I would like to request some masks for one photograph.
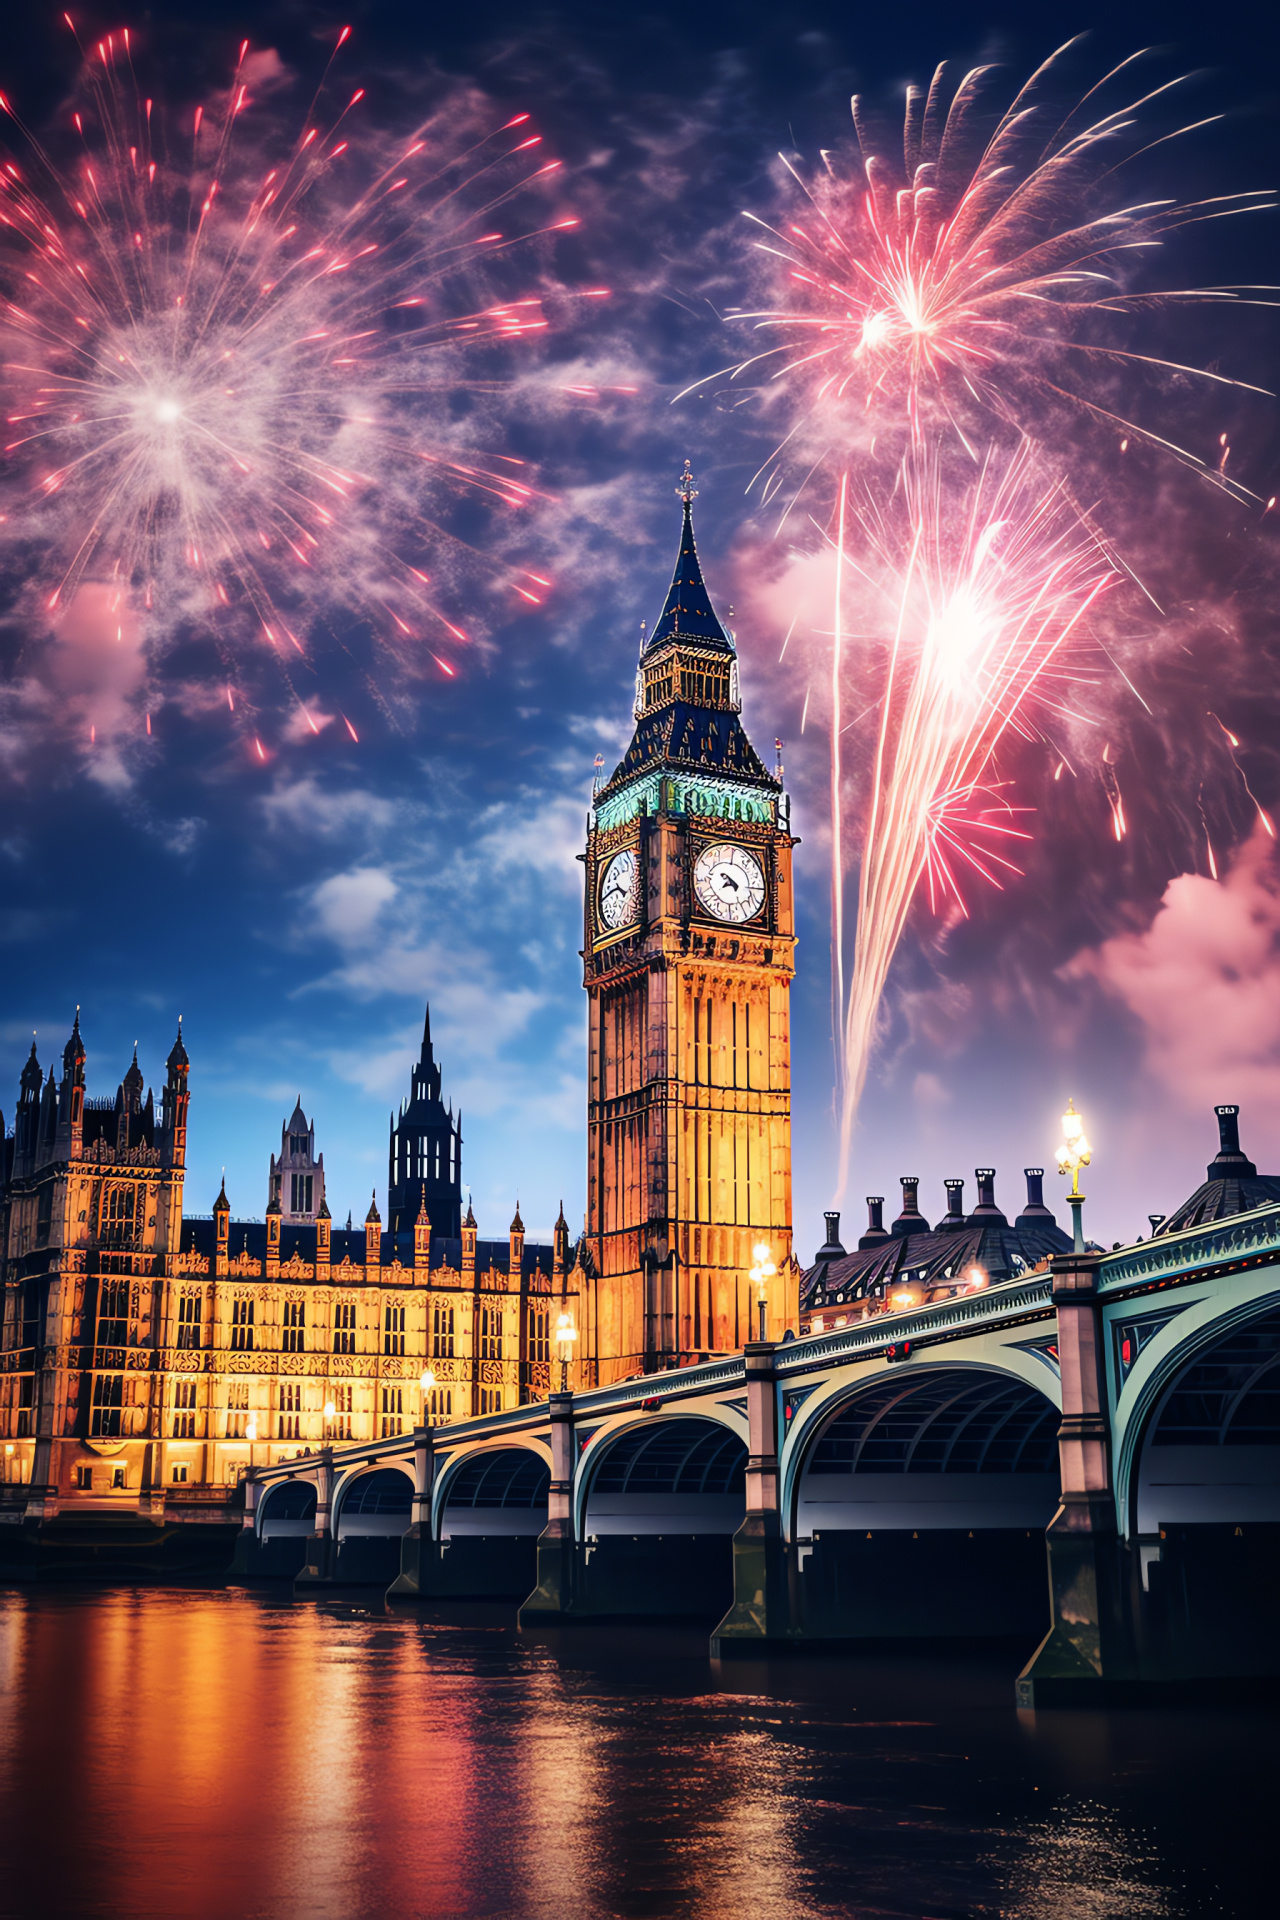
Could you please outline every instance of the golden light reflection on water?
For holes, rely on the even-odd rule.
[[[999,1661],[983,1671],[901,1658],[712,1669],[701,1636],[617,1630],[527,1639],[497,1609],[449,1618],[388,1615],[378,1600],[317,1605],[228,1592],[0,1592],[0,1916],[362,1920],[367,1916],[572,1920],[898,1915],[1063,1920],[1242,1912],[1221,1892],[1220,1822],[1265,1836],[1270,1722],[1225,1715],[1051,1715],[1019,1723]]]

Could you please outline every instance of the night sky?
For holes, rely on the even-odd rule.
[[[739,637],[747,730],[766,761],[781,735],[799,835],[800,944],[793,1010],[796,1247],[811,1257],[834,1180],[824,642],[799,528],[780,540],[750,481],[776,436],[774,416],[715,385],[674,398],[742,350],[722,312],[749,297],[758,268],[740,210],[778,211],[781,148],[804,164],[849,140],[848,94],[858,89],[890,108],[941,59],[1006,61],[1017,78],[1087,20],[1018,7],[877,9],[773,4],[656,9],[211,6],[186,3],[83,19],[85,35],[131,23],[169,99],[195,102],[223,85],[240,37],[279,56],[267,113],[302,114],[340,24],[356,26],[342,74],[367,89],[367,126],[390,138],[425,109],[484,94],[497,120],[526,109],[562,168],[550,208],[580,215],[581,226],[529,254],[552,327],[512,352],[502,390],[469,407],[475,443],[526,462],[540,497],[518,516],[453,502],[451,534],[555,582],[538,608],[495,589],[482,566],[448,572],[450,603],[475,636],[452,676],[379,647],[336,608],[311,650],[307,698],[325,721],[312,735],[267,659],[240,664],[253,725],[193,691],[226,675],[193,638],[154,657],[85,629],[40,630],[17,586],[30,554],[8,547],[0,628],[0,1099],[8,1125],[33,1028],[47,1068],[80,1005],[91,1095],[113,1094],[132,1050],[157,1086],[179,1013],[192,1063],[188,1209],[208,1211],[223,1170],[235,1214],[262,1214],[270,1153],[297,1095],[315,1123],[335,1219],[385,1200],[387,1114],[406,1089],[428,997],[446,1096],[464,1108],[464,1170],[483,1232],[504,1233],[517,1197],[530,1234],[547,1236],[560,1200],[575,1223],[584,1205],[585,1000],[579,983],[581,846],[596,754],[610,771],[628,740],[638,626],[662,607],[680,531],[674,482],[687,455],[701,489],[694,517],[709,588]],[[1280,874],[1251,798],[1280,814],[1275,553],[1268,520],[1150,456],[1116,472],[1106,449],[1082,435],[1078,465],[1159,604],[1118,604],[1112,639],[1141,702],[1116,677],[1098,692],[1097,727],[1074,779],[1053,781],[1054,755],[1030,745],[1004,769],[1035,814],[1022,877],[968,891],[969,919],[943,923],[917,907],[891,979],[886,1030],[868,1083],[850,1190],[854,1232],[866,1191],[898,1197],[898,1175],[919,1174],[925,1213],[943,1212],[943,1177],[996,1165],[998,1197],[1014,1212],[1024,1164],[1050,1165],[1067,1094],[1086,1113],[1096,1151],[1087,1224],[1100,1240],[1131,1238],[1195,1187],[1216,1144],[1211,1104],[1239,1100],[1244,1144],[1264,1172],[1280,1172]],[[1152,72],[1197,69],[1185,118],[1226,117],[1146,163],[1144,197],[1276,186],[1276,28],[1260,41],[1261,7],[1112,7],[1082,57],[1082,75],[1156,38],[1170,53]],[[1210,403],[1171,384],[1139,403],[1207,456],[1227,432],[1234,475],[1263,500],[1280,489],[1280,424],[1271,398],[1221,388]],[[1149,269],[1152,285],[1280,281],[1280,220],[1266,214],[1192,231]],[[1269,388],[1277,375],[1275,314],[1255,308],[1152,321],[1157,350]],[[26,9],[0,51],[0,85],[38,130],[64,117],[76,59],[55,9]],[[1104,744],[1116,766],[1129,829],[1117,844],[1099,768]],[[809,525],[826,520],[831,487],[817,476]]]

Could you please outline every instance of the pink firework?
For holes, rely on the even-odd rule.
[[[138,83],[128,31],[110,35],[88,53],[72,127],[75,157],[56,157],[21,130],[10,102],[0,102],[20,140],[0,167],[0,327],[7,436],[2,480],[6,540],[49,624],[87,594],[155,653],[180,635],[213,634],[232,680],[246,648],[266,647],[283,668],[308,652],[318,619],[363,620],[410,665],[433,659],[449,674],[449,650],[468,639],[454,600],[474,557],[445,527],[452,500],[469,493],[517,509],[532,498],[520,461],[471,452],[451,423],[458,398],[481,410],[503,385],[505,354],[547,326],[538,294],[513,287],[505,258],[516,243],[575,225],[536,192],[556,175],[525,115],[486,129],[473,102],[392,141],[362,127],[363,89],[330,110],[323,85],[294,140],[278,146],[270,116],[254,111],[256,77],[270,81],[272,58],[241,48],[229,89],[173,127]],[[524,601],[541,599],[542,584],[490,564]]]
[[[1060,483],[1038,479],[1026,445],[1011,460],[991,456],[967,485],[944,487],[937,461],[908,460],[888,511],[872,495],[853,501],[850,518],[859,532],[857,569],[882,600],[888,640],[860,873],[858,915],[848,995],[838,983],[843,1043],[842,1170],[847,1169],[853,1129],[889,969],[915,895],[926,876],[933,897],[960,901],[959,874],[966,868],[998,884],[1000,871],[1016,872],[1009,843],[1027,837],[1002,793],[996,761],[1009,733],[1028,737],[1035,731],[1034,706],[1053,706],[1073,673],[1072,649],[1082,650],[1085,618],[1117,576]],[[853,563],[844,489],[838,536],[842,571]],[[841,775],[837,758],[833,786],[838,796]],[[836,680],[842,673],[837,632]]]
[[[1065,114],[1048,90],[1066,46],[1040,66],[989,130],[993,68],[976,67],[951,94],[943,65],[927,90],[909,87],[899,155],[869,122],[858,96],[851,103],[860,153],[851,163],[826,154],[824,168],[807,181],[786,161],[800,195],[793,218],[770,226],[759,247],[772,264],[776,304],[736,315],[771,336],[770,344],[733,368],[734,379],[762,375],[800,385],[806,414],[795,428],[807,460],[829,447],[840,461],[851,436],[900,427],[917,438],[935,428],[953,431],[974,451],[1000,420],[1026,434],[1043,435],[1063,407],[1164,448],[1230,487],[1225,471],[1119,415],[1098,391],[1102,377],[1137,366],[1227,386],[1244,384],[1128,349],[1116,325],[1138,309],[1182,301],[1234,304],[1255,290],[1223,287],[1154,292],[1127,287],[1133,264],[1186,224],[1271,206],[1272,193],[1249,193],[1192,203],[1163,200],[1128,204],[1119,195],[1122,162],[1162,141],[1143,131],[1142,113],[1176,81],[1098,114],[1099,99],[1141,56],[1122,62]]]

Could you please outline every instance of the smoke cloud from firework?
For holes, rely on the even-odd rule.
[[[311,658],[326,637],[343,646],[356,626],[372,644],[371,687],[405,673],[452,675],[474,632],[476,595],[497,590],[503,610],[545,598],[546,575],[507,560],[505,543],[458,521],[468,500],[505,514],[535,499],[531,475],[488,427],[520,347],[545,329],[548,276],[531,241],[575,227],[527,113],[503,120],[475,96],[456,96],[398,140],[370,128],[362,88],[334,89],[332,67],[292,139],[263,104],[279,64],[242,46],[228,90],[178,116],[146,94],[126,31],[88,51],[69,122],[47,149],[24,133],[7,98],[10,155],[0,170],[0,328],[8,435],[0,477],[9,565],[20,578],[27,626],[73,640],[91,625],[143,664],[116,711],[150,730],[151,670],[175,642],[212,640],[220,663],[208,688],[264,758],[256,701],[285,699],[285,724],[314,731],[331,719],[307,694]],[[491,450],[467,444],[479,423]]]

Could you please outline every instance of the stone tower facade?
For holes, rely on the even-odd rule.
[[[298,1099],[292,1116],[282,1125],[280,1154],[270,1156],[268,1206],[278,1208],[285,1224],[314,1223],[325,1201],[323,1153],[317,1156],[315,1150],[314,1123],[309,1123]]]
[[[759,1330],[758,1293],[750,1278],[756,1246],[766,1243],[776,1272],[767,1284],[766,1325],[773,1339],[798,1323],[798,1271],[791,1253],[790,988],[794,967],[790,810],[780,775],[765,768],[742,727],[735,643],[713,609],[701,572],[692,525],[693,486],[686,464],[680,550],[667,602],[639,657],[633,739],[619,767],[594,796],[586,847],[584,982],[590,1000],[587,1239],[594,1273],[583,1274],[585,1353],[599,1384],[738,1349]]]
[[[424,1203],[433,1233],[457,1239],[461,1231],[461,1195],[462,1114],[441,1102],[442,1075],[433,1053],[428,1006],[419,1061],[412,1069],[410,1094],[390,1123],[388,1179],[388,1230],[393,1233],[411,1230]]]

